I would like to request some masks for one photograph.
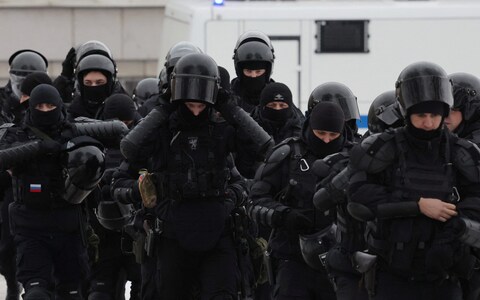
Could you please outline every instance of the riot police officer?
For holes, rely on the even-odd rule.
[[[396,83],[396,95],[407,126],[371,136],[351,150],[351,165],[354,171],[351,177],[349,191],[350,198],[349,211],[360,219],[368,220],[366,234],[369,252],[377,255],[377,264],[364,274],[370,296],[375,299],[460,299],[462,294],[456,278],[470,276],[473,269],[474,261],[465,243],[473,244],[469,237],[476,233],[473,225],[480,216],[478,197],[479,168],[478,161],[479,149],[472,143],[455,137],[444,128],[443,123],[453,103],[451,82],[441,67],[431,62],[418,62],[409,65],[401,72]]]
[[[145,117],[148,112],[147,107],[143,107],[146,102],[150,99],[156,97],[160,94],[160,87],[159,89],[160,80],[156,78],[145,78],[138,82],[138,83],[133,91],[132,98],[135,103],[137,109],[141,116]]]
[[[113,198],[110,192],[113,173],[122,161],[123,157],[120,152],[119,142],[106,144],[105,155],[105,173],[99,184],[101,194],[92,199],[96,210],[95,217],[90,218],[90,224],[99,238],[98,253],[98,259],[92,263],[89,285],[88,299],[95,300],[124,299],[124,287],[127,279],[131,282],[130,293],[130,299],[140,299],[140,288],[141,284],[140,267],[136,262],[132,254],[122,254],[121,243],[123,226],[128,224],[133,217],[133,212],[136,208],[132,204],[126,205],[121,203]],[[129,96],[122,94],[114,94],[106,99],[103,117],[107,120],[115,119],[123,122],[127,127],[132,128],[138,120],[137,113],[133,101]]]
[[[157,95],[147,100],[144,104],[144,108],[140,111],[142,115],[147,115],[155,106],[162,105],[166,104],[170,102],[171,94],[171,75],[176,64],[180,58],[188,54],[197,53],[202,53],[201,49],[197,46],[189,42],[185,41],[180,41],[172,46],[167,53],[165,60],[164,67],[159,75],[158,90],[159,91]]]
[[[47,72],[48,62],[46,58],[40,53],[36,51],[28,49],[20,50],[11,55],[9,59],[9,65],[10,67],[9,71],[10,77],[6,86],[0,89],[0,99],[2,107],[2,116],[3,122],[17,123],[18,124],[22,118],[28,105],[24,101],[23,106],[20,102],[21,94],[21,87],[24,80],[27,75],[33,72]]]
[[[17,277],[25,289],[24,299],[82,299],[80,288],[81,280],[87,275],[88,267],[84,235],[85,217],[80,204],[99,181],[103,173],[103,155],[100,149],[102,145],[97,141],[87,137],[72,139],[75,135],[75,129],[67,122],[62,100],[57,90],[51,85],[41,84],[34,88],[28,101],[29,105],[23,126],[10,128],[0,143],[1,168],[11,173],[15,202],[9,205],[10,223],[17,251]]]
[[[301,137],[287,139],[276,146],[267,159],[264,165],[259,168],[250,192],[249,214],[258,223],[274,228],[269,241],[271,263],[270,267],[271,281],[274,286],[273,299],[335,299],[335,295],[319,256],[327,252],[334,243],[331,227],[333,220],[331,215],[319,214],[314,208],[312,198],[315,191],[316,177],[311,168],[316,160],[337,152],[343,149],[346,140],[343,134],[345,121],[343,112],[337,104],[327,102],[317,105],[311,113],[309,121],[305,123]]]
[[[384,92],[377,96],[371,104],[368,114],[368,132],[362,137],[364,138],[370,135],[375,133],[379,133],[383,132],[389,128],[395,128],[400,127],[404,125],[403,117],[401,114],[399,104],[397,100],[395,94],[394,90]]]
[[[269,134],[273,136],[275,143],[277,144],[289,137],[300,136],[301,130],[303,123],[303,119],[298,118],[294,111],[292,99],[292,94],[288,86],[282,83],[274,82],[266,86],[261,92],[260,99],[259,113],[256,119],[260,126],[266,130]]]
[[[247,125],[253,129],[252,135],[257,135],[255,131],[265,132],[247,115],[231,102],[227,91],[218,91],[220,81],[218,67],[212,58],[204,54],[187,54],[178,60],[172,73],[171,82],[172,102],[177,103],[176,107],[164,107],[159,109],[170,110],[167,126],[162,126],[154,131],[141,126],[146,126],[143,121],[122,141],[121,151],[133,163],[136,158],[131,156],[133,146],[139,144],[145,134],[154,134],[155,143],[145,150],[134,152],[145,154],[135,160],[148,158],[146,168],[155,175],[137,180],[128,180],[128,169],[124,168],[123,177],[121,170],[113,176],[117,179],[114,185],[115,192],[121,187],[130,189],[128,193],[130,201],[140,201],[139,193],[145,207],[154,209],[155,218],[148,228],[157,232],[156,259],[158,268],[156,282],[159,296],[168,299],[187,299],[196,294],[200,299],[235,299],[239,290],[237,263],[237,250],[233,241],[230,213],[237,207],[243,205],[245,194],[244,180],[229,164],[232,152],[236,151],[236,129],[216,116],[213,106],[217,109],[228,122],[238,120],[231,117],[230,109],[241,119],[245,116],[251,120]],[[130,170],[130,177],[136,177],[136,170]],[[162,117],[161,113],[154,110],[150,113]],[[155,184],[147,184],[152,179]]]
[[[350,89],[344,84],[337,82],[327,82],[316,87],[311,93],[308,102],[306,115],[308,115],[316,104],[320,102],[331,101],[339,104],[344,112],[346,121],[347,139],[353,142],[358,142],[361,138],[358,132],[357,120],[360,120],[360,115],[356,97]]]
[[[449,115],[445,118],[445,123],[449,130],[458,135],[459,137],[468,139],[478,145],[480,144],[480,79],[472,74],[464,73],[454,73],[449,75],[449,77],[453,83],[453,88],[454,102]]]
[[[79,62],[85,57],[89,55],[96,54],[110,58],[115,65],[115,71],[116,69],[116,64],[111,51],[103,42],[96,40],[90,40],[78,46],[70,48],[62,64],[62,70],[60,75],[54,80],[53,84],[57,89],[62,97],[63,101],[68,105],[71,103],[75,95],[78,94],[78,86],[75,72]],[[113,93],[120,93],[127,94],[119,81],[114,81]]]
[[[113,93],[116,80],[116,70],[115,65],[112,59],[106,56],[99,54],[92,54],[82,58],[78,63],[76,71],[76,78],[79,89],[79,94],[75,96],[68,110],[70,121],[80,116],[95,119],[101,119],[103,111],[104,100]]]

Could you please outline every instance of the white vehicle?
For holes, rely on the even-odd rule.
[[[232,78],[236,76],[232,59],[234,46],[239,35],[248,30],[261,30],[270,36],[276,55],[272,78],[276,81],[285,83],[291,88],[295,102],[305,112],[310,93],[319,84],[330,81],[337,81],[348,85],[357,97],[362,119],[359,127],[367,127],[366,114],[373,99],[384,91],[393,90],[396,79],[403,68],[415,61],[430,61],[441,65],[447,73],[466,72],[480,76],[480,1],[286,1],[226,1],[221,6],[207,0],[170,0],[166,5],[163,31],[162,52],[158,61],[163,65],[165,55],[171,45],[182,40],[193,42],[229,71]]]

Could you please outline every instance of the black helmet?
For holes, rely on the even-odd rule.
[[[36,72],[47,72],[48,62],[46,58],[40,53],[36,51],[28,49],[23,49],[25,50],[20,50],[11,55],[9,59],[9,64],[10,82],[13,92],[19,99],[22,94],[20,90],[23,82],[26,76],[31,73]]]
[[[132,97],[133,101],[137,104],[138,107],[142,106],[146,100],[152,96],[152,95],[159,94],[159,82],[160,80],[156,78],[145,78],[138,82],[138,83],[133,91]]]
[[[327,251],[335,245],[335,239],[336,225],[331,225],[316,233],[308,235],[299,235],[299,242],[300,248],[304,261],[312,268],[319,271],[325,271],[324,262],[321,261],[325,259]]]
[[[453,91],[454,103],[452,108],[459,110],[462,112],[463,119],[467,121],[471,119],[477,112],[477,111],[480,106],[480,79],[472,74],[459,72],[460,73],[453,73],[448,76],[452,82],[453,86]]]
[[[167,73],[167,78],[171,80],[170,76],[173,69],[180,58],[188,54],[197,53],[202,53],[199,47],[198,47],[192,43],[185,41],[181,41],[172,46],[169,50],[166,56],[164,65],[166,69]]]
[[[83,76],[90,71],[98,71],[104,74],[107,78],[107,82],[109,94],[113,91],[114,83],[116,79],[116,70],[114,62],[109,57],[99,54],[93,54],[86,56],[80,60],[77,66],[76,73],[77,82],[79,86],[80,92],[83,96],[83,87],[84,89],[83,80]]]
[[[172,92],[172,101],[181,100],[188,100],[204,102],[210,104],[214,104],[215,103],[220,81],[218,68],[216,62],[209,56],[205,54],[188,54],[179,59],[175,66],[172,75],[172,80],[171,84]]]
[[[159,79],[158,86],[159,92],[163,91],[164,89],[168,87],[168,82],[167,71],[165,67],[160,71],[158,78]]]
[[[453,101],[452,84],[445,71],[439,65],[429,62],[417,62],[409,65],[401,72],[395,84],[396,90],[396,98],[400,105],[401,112],[405,116],[407,115],[407,111],[413,106],[422,102],[433,101],[444,103],[444,116],[448,116]]]
[[[86,42],[79,46],[76,50],[76,61],[79,62],[83,58],[91,54],[100,54],[108,57],[113,60],[113,57],[111,51],[103,42],[95,40],[91,40]]]
[[[25,50],[20,50],[11,55],[9,59],[10,73],[20,76],[25,76],[31,73],[36,72],[47,72],[48,62],[46,58],[40,53],[36,51],[28,49],[23,49]]]
[[[313,107],[320,102],[327,101],[334,102],[340,105],[345,115],[345,121],[355,120],[359,120],[360,116],[359,109],[357,103],[357,98],[347,86],[341,83],[335,82],[327,82],[316,87],[312,92],[309,98],[308,103],[308,111],[312,111]]]
[[[124,226],[132,222],[134,217],[134,212],[135,210],[133,204],[123,204],[118,201],[108,200],[109,201],[104,200],[99,202],[97,209],[95,213],[100,224],[105,228],[109,230],[116,231],[121,231]]]
[[[236,73],[238,77],[242,77],[243,75],[244,64],[251,62],[261,62],[266,64],[266,80],[268,82],[272,73],[275,56],[274,53],[274,49],[269,38],[265,33],[258,31],[248,31],[241,35],[237,40],[233,57]]]
[[[103,175],[105,168],[105,163],[104,154],[101,149],[103,149],[103,145],[91,137],[84,136],[80,136],[72,139],[67,143],[66,148],[68,155],[66,170],[67,175],[63,197],[66,201],[75,204],[81,203],[96,186],[100,181]]]
[[[391,90],[383,93],[376,97],[372,103],[369,109],[368,116],[368,128],[371,133],[378,133],[383,132],[387,129],[392,127],[395,123],[399,123],[400,126],[403,122],[403,117],[400,111],[399,105],[396,99],[395,95],[395,91]]]

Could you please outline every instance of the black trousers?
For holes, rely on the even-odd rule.
[[[311,268],[305,263],[292,260],[278,260],[278,264],[276,270],[276,280],[273,293],[273,299],[278,300],[289,300],[293,299],[298,300],[302,299],[309,300],[335,300],[336,298],[335,293],[326,273],[319,272]]]
[[[377,273],[377,285],[376,294],[373,299],[378,300],[402,300],[406,299],[413,300],[462,300],[462,292],[458,281],[454,280],[444,280],[441,282],[414,281],[380,270]]]
[[[28,235],[18,233],[15,234],[14,239],[17,251],[16,263],[17,267],[17,280],[22,283],[26,291],[33,287],[41,286],[53,293],[57,293],[57,299],[68,299],[59,295],[66,294],[70,291],[76,291],[80,293],[82,280],[85,280],[89,269],[87,252],[82,240],[80,233],[74,234],[58,233],[54,234],[40,233],[36,234]]]
[[[187,251],[179,246],[178,241],[174,239],[165,238],[161,238],[158,246],[157,257],[157,289],[161,299],[192,299],[192,297],[203,300],[218,299],[236,299],[236,295],[238,288],[238,276],[236,252],[232,236],[230,235],[223,235],[212,250],[201,252],[197,252]]]

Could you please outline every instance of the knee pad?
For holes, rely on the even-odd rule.
[[[88,300],[114,300],[112,296],[107,293],[103,292],[96,291],[92,292],[88,295]]]
[[[52,296],[51,292],[49,292],[47,288],[40,286],[34,286],[27,289],[24,296],[23,294],[23,299],[26,300],[51,300]]]

